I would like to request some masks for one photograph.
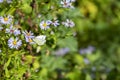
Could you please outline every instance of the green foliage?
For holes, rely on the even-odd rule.
[[[114,80],[120,80],[120,23],[120,0],[77,0],[70,5],[65,8],[61,3],[62,0],[14,0],[10,3],[7,2],[7,0],[2,1],[4,2],[0,2],[0,51],[0,80]],[[8,40],[11,38],[15,38],[18,37],[23,42],[19,48],[11,48],[8,44]],[[58,20],[59,25],[56,27],[50,23],[50,28],[45,30],[40,27],[42,21],[47,21],[51,21]],[[11,24],[16,29],[20,30],[21,34],[16,36],[15,34],[7,33],[6,29],[10,28]],[[35,38],[28,41],[27,43],[24,33],[25,30],[29,32],[30,30]],[[9,24],[2,24],[2,20],[8,20],[4,19],[9,15],[12,15],[12,22]],[[68,19],[75,21],[75,26],[70,27],[65,25],[65,20]],[[35,44],[30,44],[31,40]],[[46,24],[42,25],[45,29]],[[70,6],[74,6],[74,8],[69,8]],[[16,44],[15,42],[11,44]],[[39,37],[42,36],[42,40],[41,37]]]
[[[64,39],[59,39],[57,43],[57,45],[59,45],[61,47],[66,47],[66,46],[71,50],[69,51],[73,52],[77,51],[77,43],[75,38],[73,37],[68,37]]]

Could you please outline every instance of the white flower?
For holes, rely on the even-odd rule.
[[[13,39],[15,38],[10,38],[8,41],[8,46],[12,49],[13,48],[17,49],[21,46],[22,42],[22,41],[17,38]]]
[[[15,28],[11,25],[9,29],[8,27],[6,30],[6,33],[14,34],[15,36],[21,34],[20,32],[21,31]]]
[[[42,21],[40,24],[40,28],[44,30],[48,29],[50,24],[51,24],[51,21],[49,20],[47,21]]]
[[[77,0],[71,0],[71,2],[75,2]]]
[[[56,28],[59,24],[60,25],[58,20],[54,20],[54,22],[53,20],[51,24],[55,26]]]
[[[72,5],[72,1],[70,0],[64,0],[60,2],[62,3],[60,4],[62,4],[64,8],[74,8]]]
[[[34,38],[34,34],[30,31],[29,32],[25,30],[24,32],[23,30],[23,33],[26,39],[27,38]]]
[[[32,40],[39,45],[44,45],[44,44],[46,41],[46,36],[45,35],[41,35],[36,37]]]
[[[68,19],[64,22],[62,22],[63,25],[67,27],[74,27],[75,25],[73,21]]]
[[[34,38],[25,38],[27,40],[25,41],[31,44],[34,44],[33,39]]]
[[[30,31],[29,32],[25,30],[24,32],[23,30],[23,33],[25,37],[26,42],[29,42],[30,44],[34,44],[33,40],[31,40],[35,37],[33,33]]]
[[[3,17],[1,15],[0,19],[0,23],[5,24],[10,24],[12,21],[12,16],[9,15],[6,17],[7,16]]]
[[[4,2],[2,1],[4,0],[0,0],[0,3]]]
[[[70,4],[70,0],[65,0],[61,1],[61,4],[64,6],[62,7],[68,8]]]

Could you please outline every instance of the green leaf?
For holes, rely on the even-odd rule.
[[[23,4],[20,8],[24,13],[29,14],[32,12],[32,8],[29,4],[25,3],[27,4]]]
[[[67,47],[71,50],[69,51],[77,51],[77,46],[78,48],[77,44],[77,40],[73,37],[69,37],[62,39],[58,39],[57,44],[58,45],[61,47]]]
[[[84,60],[83,56],[82,56],[78,54],[74,54],[73,61],[77,64],[79,65],[83,65],[84,61]]]
[[[86,80],[93,80],[89,74],[86,74]]]
[[[80,80],[81,72],[78,70],[74,70],[76,71],[70,72],[65,76],[65,77],[71,80]]]

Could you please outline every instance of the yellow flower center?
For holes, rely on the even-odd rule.
[[[7,16],[6,18],[5,16],[4,21],[6,21],[7,23],[8,20]]]
[[[47,25],[48,24],[44,23],[43,26],[46,27]]]
[[[32,42],[32,39],[29,39],[29,42]]]
[[[27,36],[30,36],[32,34],[28,33],[27,32]]]
[[[16,39],[14,42],[13,40],[13,45],[16,45],[17,43]]]

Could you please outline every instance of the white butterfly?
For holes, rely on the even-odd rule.
[[[37,36],[32,40],[39,45],[44,45],[44,44],[46,41],[46,36],[44,35],[39,35],[41,36]]]

